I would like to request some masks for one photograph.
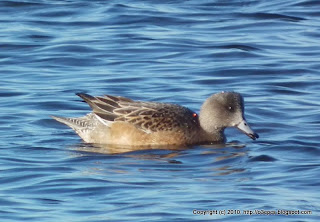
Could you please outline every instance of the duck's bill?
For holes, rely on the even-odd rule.
[[[260,137],[259,136],[257,133],[256,133],[251,129],[246,121],[247,120],[243,120],[238,124],[235,126],[242,132],[248,136],[252,139],[254,140]]]

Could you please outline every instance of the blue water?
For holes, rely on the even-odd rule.
[[[12,0],[0,2],[0,148],[0,217],[1,221],[205,221],[319,221],[320,131],[320,23],[319,2],[311,0],[288,1],[284,0],[242,0],[222,1],[218,0],[162,1],[102,1]],[[254,141],[234,129],[227,130],[228,144],[184,147],[178,150],[156,149],[120,152],[107,147],[103,148],[84,143],[71,129],[54,121],[49,115],[70,116],[82,116],[91,110],[73,93],[84,92],[94,95],[119,95],[141,100],[177,103],[198,111],[203,101],[212,94],[223,90],[240,92],[245,98],[247,120],[261,137]],[[299,210],[299,215],[244,215],[249,210],[271,211],[278,210]],[[196,215],[203,210],[212,210],[212,215]]]

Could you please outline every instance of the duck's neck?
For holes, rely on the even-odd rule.
[[[201,137],[202,142],[209,142],[218,143],[222,143],[226,141],[226,138],[224,134],[224,128],[218,128],[208,131],[202,128],[202,139]]]
[[[199,120],[200,126],[203,131],[202,135],[203,135],[205,141],[212,142],[224,142],[225,140],[224,131],[225,127],[219,122],[223,122],[220,118],[218,114],[217,115],[218,111],[214,110],[211,109],[213,108],[209,105],[212,103],[212,97],[210,97],[210,98],[206,100],[204,104],[202,105],[199,116]]]

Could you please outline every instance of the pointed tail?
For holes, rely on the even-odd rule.
[[[76,119],[76,118],[59,117],[57,117],[59,116],[50,116],[57,121],[62,123],[66,125],[75,130],[79,129],[80,126],[81,128],[81,124],[79,124],[79,123]]]

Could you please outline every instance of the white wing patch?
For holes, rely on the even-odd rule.
[[[94,114],[97,119],[104,125],[108,127],[110,127],[113,122],[105,120],[97,115],[95,114]]]

